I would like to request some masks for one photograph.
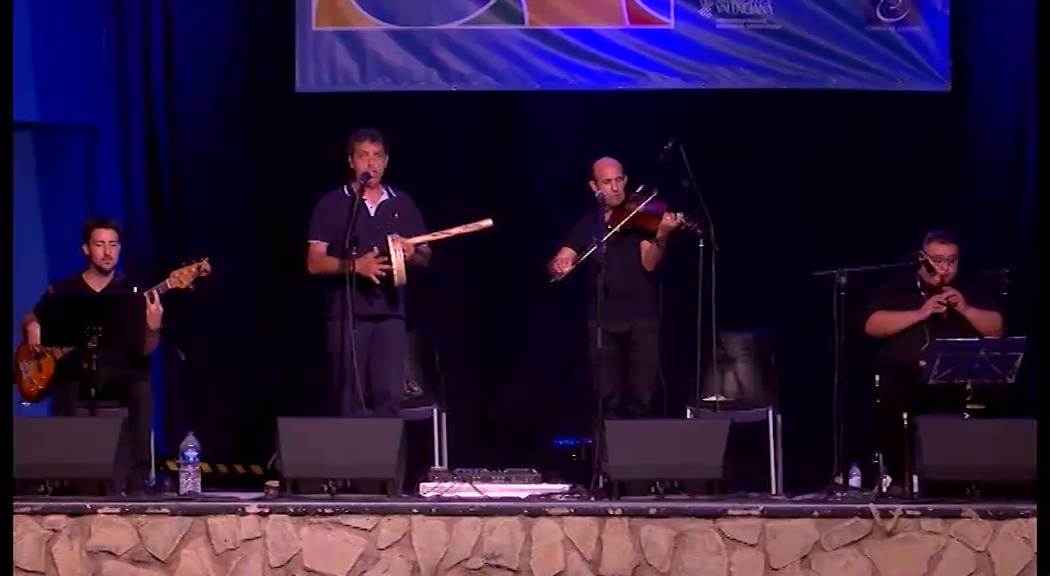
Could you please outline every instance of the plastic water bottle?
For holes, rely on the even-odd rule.
[[[861,471],[857,464],[853,463],[850,468],[848,474],[848,487],[852,489],[861,489],[862,485],[862,478]]]
[[[201,479],[200,462],[201,448],[200,443],[191,430],[179,445],[179,495],[201,493]]]

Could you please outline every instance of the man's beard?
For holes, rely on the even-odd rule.
[[[97,264],[92,261],[91,266],[97,273],[104,274],[109,274],[114,270],[116,262],[114,261],[107,264]]]

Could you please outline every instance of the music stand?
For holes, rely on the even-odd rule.
[[[1026,350],[1026,337],[1015,337],[1000,337],[937,339],[931,342],[922,361],[923,379],[927,385],[943,389],[951,387],[962,387],[965,393],[962,419],[970,419],[975,411],[987,411],[984,398],[975,398],[975,387],[1007,393],[1007,387],[1015,384]],[[917,454],[923,454],[922,441],[915,438]],[[979,493],[976,484],[972,484],[966,489],[973,494]],[[995,396],[994,400],[1003,401],[1003,396]],[[992,420],[985,420],[986,425],[992,426]]]
[[[139,350],[145,341],[146,332],[145,303],[143,296],[137,293],[115,294],[91,294],[49,293],[42,298],[34,312],[41,327],[41,344],[46,347],[75,348],[83,352],[83,365],[88,376],[92,415],[94,415],[94,401],[97,390],[98,350],[102,348],[109,350]]]
[[[924,362],[925,375],[924,380],[932,385],[1014,384],[1026,350],[1026,338],[1022,337],[937,339],[933,341],[926,351]]]

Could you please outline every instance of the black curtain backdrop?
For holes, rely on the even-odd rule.
[[[355,127],[374,126],[390,140],[389,182],[414,195],[431,230],[492,216],[495,229],[435,243],[432,269],[410,279],[412,323],[436,339],[447,386],[452,465],[493,467],[544,466],[558,457],[549,440],[582,431],[587,407],[582,323],[586,306],[579,282],[551,285],[543,268],[574,219],[592,205],[586,186],[589,164],[602,154],[621,158],[633,183],[656,182],[672,206],[699,217],[695,193],[681,186],[681,162],[657,163],[660,147],[673,135],[683,143],[718,230],[717,281],[719,329],[770,329],[774,334],[784,416],[788,490],[821,487],[831,476],[831,281],[812,277],[813,270],[894,261],[919,248],[922,232],[935,225],[957,226],[965,234],[967,271],[1025,262],[1034,219],[1034,163],[1020,159],[1034,142],[1028,120],[999,122],[982,133],[976,94],[997,60],[970,67],[953,93],[726,91],[546,93],[293,94],[291,7],[263,2],[186,3],[114,2],[115,62],[129,124],[126,133],[129,229],[139,246],[128,252],[129,266],[159,274],[193,257],[210,256],[216,273],[194,293],[169,299],[163,398],[169,454],[188,427],[198,432],[212,461],[266,462],[273,450],[275,416],[318,412],[324,379],[319,301],[304,264],[307,223],[314,200],[346,179],[345,138]],[[696,250],[681,240],[664,263],[664,410],[679,416],[691,389],[695,348]],[[841,393],[858,399],[867,385],[862,339],[854,316],[849,337],[853,369]],[[848,298],[855,310],[879,276],[852,276]],[[971,176],[974,154],[1000,159],[977,180]],[[999,93],[999,102],[1028,102],[1025,87]],[[998,28],[998,35],[1014,34],[1024,14]],[[974,215],[995,212],[991,222]]]

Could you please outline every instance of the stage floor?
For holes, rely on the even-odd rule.
[[[730,499],[715,497],[643,497],[612,500],[599,500],[567,496],[518,498],[435,498],[340,495],[328,496],[265,497],[260,493],[215,493],[196,499],[177,497],[129,498],[22,497],[13,499],[15,514],[51,514],[78,515],[104,513],[131,514],[213,515],[236,514],[336,515],[347,514],[394,515],[409,514],[461,516],[465,515],[554,516],[576,515],[587,516],[626,516],[711,518],[734,517],[794,518],[852,518],[899,514],[911,518],[958,518],[976,515],[981,518],[999,520],[1036,517],[1036,502],[1017,502],[843,498],[823,496],[784,498],[759,496]]]
[[[598,574],[644,576],[671,575],[842,576],[892,574],[1035,576],[1037,504],[1030,502],[978,502],[811,497],[793,498],[748,497],[731,499],[678,497],[593,500],[567,496],[523,499],[455,499],[337,496],[265,498],[260,494],[213,494],[198,500],[171,498],[142,499],[20,498],[13,500],[15,573],[150,575],[226,574],[236,576],[325,574],[343,576],[593,575]]]

